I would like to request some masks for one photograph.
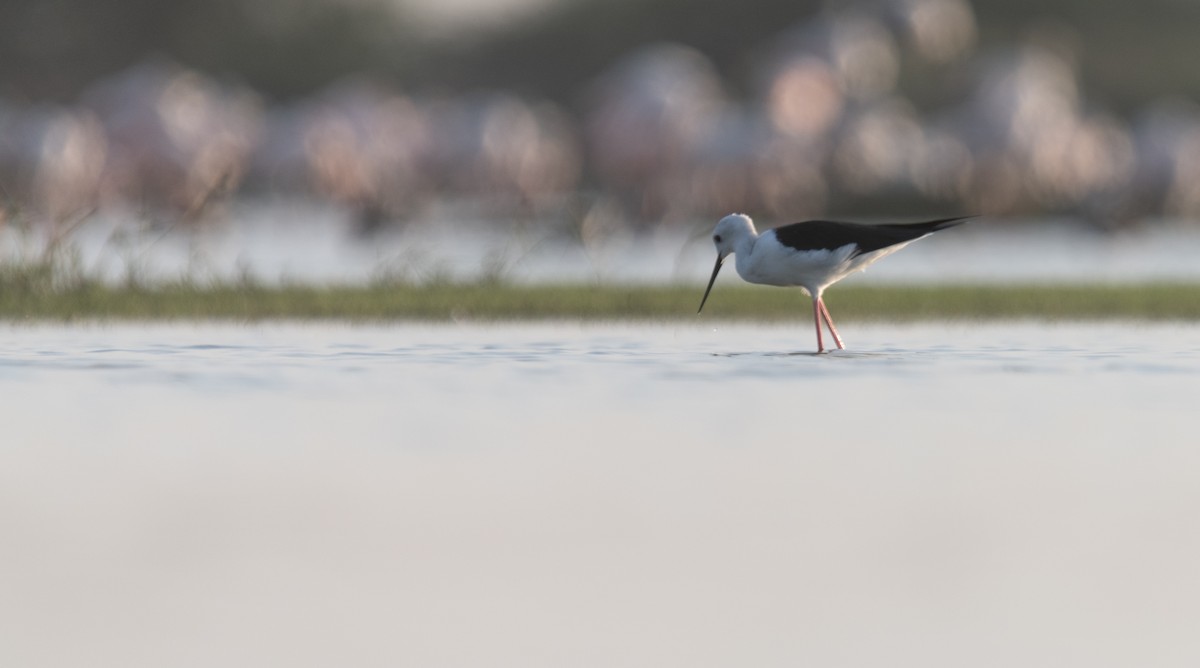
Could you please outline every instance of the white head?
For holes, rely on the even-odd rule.
[[[741,213],[724,216],[717,224],[714,230],[712,238],[718,254],[715,265],[698,312],[702,311],[704,305],[724,261],[730,255],[747,240],[752,240],[757,237],[757,232],[750,217]]]
[[[718,222],[714,230],[712,238],[720,259],[723,259],[734,252],[737,245],[743,239],[756,237],[757,233],[751,218],[744,214],[737,213],[725,216]]]

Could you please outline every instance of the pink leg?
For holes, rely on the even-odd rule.
[[[821,303],[819,297],[813,299],[813,304],[814,320],[816,328],[816,332],[818,347],[817,353],[821,353],[824,352],[822,328],[821,325]]]
[[[839,349],[844,349],[845,347],[843,342],[822,299],[818,298],[818,304],[820,312],[829,328],[831,333],[833,336]]]

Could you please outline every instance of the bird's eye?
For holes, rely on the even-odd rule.
[[[723,238],[719,235],[714,235],[713,239],[715,243],[721,243],[722,239]]]

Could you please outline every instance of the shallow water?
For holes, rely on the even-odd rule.
[[[1200,461],[1194,408],[1200,381],[1200,326],[1132,324],[843,324],[849,350],[812,356],[812,334],[804,324],[760,326],[711,323],[644,325],[176,325],[4,326],[0,331],[0,398],[5,408],[0,472],[0,664],[30,666],[403,665],[850,666],[1184,666],[1200,660],[1193,620],[1200,617],[1200,522]]]

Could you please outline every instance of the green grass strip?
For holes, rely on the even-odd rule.
[[[703,315],[696,316],[703,285],[644,286],[471,284],[328,286],[235,284],[206,286],[187,283],[158,286],[114,286],[76,280],[64,286],[44,287],[0,282],[0,319],[11,321],[210,319],[242,320],[291,319],[331,319],[357,321],[419,320],[621,319],[800,320],[810,318],[810,302],[800,290],[749,286],[718,286],[711,297]],[[1035,319],[1200,320],[1200,284],[1168,283],[1143,284],[888,286],[867,284],[838,286],[826,294],[826,301],[837,320]]]

